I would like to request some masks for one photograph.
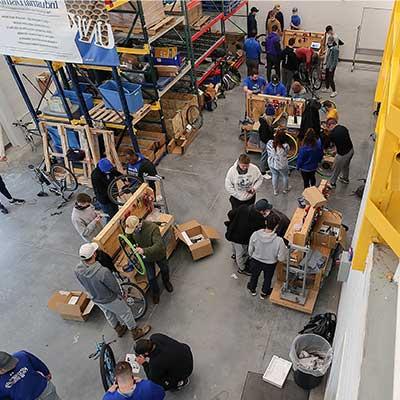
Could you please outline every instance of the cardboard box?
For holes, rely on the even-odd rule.
[[[176,47],[155,47],[154,50],[154,57],[159,58],[173,58],[177,56],[178,54],[178,48]]]
[[[323,246],[331,249],[335,249],[338,243],[342,241],[346,234],[344,229],[342,226],[342,214],[336,210],[335,212],[331,211],[324,210],[318,220],[314,227],[311,235],[312,243],[315,245]],[[338,232],[335,234],[330,233],[332,230]],[[331,228],[329,232],[324,227]],[[324,231],[327,231],[325,234]]]
[[[318,208],[323,206],[327,204],[327,200],[319,190],[317,187],[316,188],[315,186],[304,189],[303,194],[304,197],[307,202],[313,207]]]
[[[179,67],[174,65],[156,65],[154,66],[156,69],[159,77],[174,77],[178,75],[179,71]]]
[[[193,260],[197,260],[213,254],[213,249],[211,241],[213,239],[220,239],[220,235],[213,227],[201,225],[197,220],[192,220],[182,224],[176,226],[177,230],[176,232],[179,239],[185,243],[188,247],[192,255]]]
[[[94,307],[94,303],[90,300],[85,292],[79,291],[56,291],[51,297],[48,302],[48,308],[60,314],[62,318],[66,320],[85,321],[88,319],[90,313]]]

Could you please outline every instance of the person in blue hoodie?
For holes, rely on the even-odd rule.
[[[264,94],[268,95],[285,97],[287,94],[286,88],[284,84],[282,83],[277,75],[273,75],[271,79],[271,82],[267,85],[265,89]]]
[[[131,149],[127,149],[125,152],[127,173],[130,175],[134,175],[138,176],[140,180],[144,181],[144,175],[153,176],[157,176],[157,171],[153,163],[142,155],[143,154],[137,153]],[[156,187],[154,181],[150,181],[149,186],[155,191]]]
[[[297,169],[300,170],[303,180],[305,189],[311,186],[316,186],[316,179],[315,175],[318,165],[321,161],[323,157],[323,151],[320,139],[317,139],[316,135],[313,129],[309,128],[306,132],[304,137],[303,144],[300,148],[297,159]]]
[[[121,361],[123,362],[118,362],[115,368],[116,383],[112,386],[104,396],[102,400],[163,400],[165,397],[165,392],[162,387],[149,380],[144,380],[134,377],[131,366],[127,361]]]
[[[55,387],[51,381],[52,376],[46,365],[38,358],[32,354],[26,351],[21,351],[11,354],[4,352],[0,352],[0,399],[25,400],[60,400]]]
[[[266,49],[266,58],[267,62],[266,69],[267,81],[270,82],[271,78],[272,69],[274,69],[277,76],[280,77],[281,47],[281,39],[278,33],[278,28],[275,24],[273,27],[272,25],[272,31],[268,35],[266,39],[265,45]]]

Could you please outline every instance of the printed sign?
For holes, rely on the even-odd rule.
[[[61,61],[73,63],[114,66],[119,65],[119,58],[115,48],[115,44],[112,29],[102,0],[0,0],[0,53],[12,56],[24,57],[54,61]]]

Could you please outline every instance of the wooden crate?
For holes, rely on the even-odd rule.
[[[170,140],[167,147],[168,153],[173,154],[177,154],[181,155],[185,153],[188,147],[193,141],[197,135],[198,134],[198,130],[194,130],[191,132],[178,138],[174,138]]]
[[[284,30],[283,35],[283,46],[286,47],[290,38],[295,38],[295,42],[294,47],[296,48],[305,47],[309,48],[313,42],[320,43],[321,47],[320,48],[320,52],[323,52],[325,47],[325,34],[322,32],[315,32],[299,30]]]

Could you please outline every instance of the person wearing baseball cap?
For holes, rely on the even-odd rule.
[[[256,14],[260,11],[255,7],[252,7],[249,14],[247,18],[247,33],[249,36],[251,32],[254,32],[254,36],[256,36],[258,31],[257,26]]]
[[[281,11],[281,7],[280,4],[275,4],[272,10],[269,11],[267,16],[266,25],[266,30],[267,32],[271,31],[267,29],[268,24],[269,20],[275,18],[279,21],[280,27],[280,32],[283,32],[284,28],[284,17]]]
[[[292,9],[292,13],[290,25],[290,29],[294,30],[298,30],[301,29],[301,18],[298,14],[298,9],[299,8],[295,7]]]
[[[11,354],[6,352],[0,351],[0,399],[25,400],[60,400],[55,387],[51,381],[52,377],[48,367],[38,358],[32,354],[26,351],[21,351]]]
[[[158,304],[160,297],[160,289],[157,280],[155,265],[157,262],[165,289],[169,292],[173,292],[173,287],[170,281],[170,277],[169,268],[166,256],[166,248],[161,236],[159,227],[156,223],[144,220],[142,222],[137,216],[133,215],[127,218],[125,222],[125,232],[129,240],[137,245],[136,249],[139,254],[143,255],[143,261],[145,265],[150,288],[154,304]]]
[[[108,188],[112,180],[116,177],[122,175],[107,158],[101,158],[96,167],[93,171],[91,175],[91,179],[93,188],[97,201],[104,213],[108,215],[107,222],[109,222],[114,215],[118,212],[118,206],[111,201],[108,196]]]
[[[103,312],[109,323],[121,338],[129,329],[134,340],[136,340],[146,335],[151,329],[150,325],[145,325],[139,329],[130,308],[123,298],[119,284],[110,269],[103,265],[97,258],[98,247],[97,243],[86,243],[80,247],[79,254],[81,261],[77,266],[75,270],[76,277],[91,297],[93,301]]]

